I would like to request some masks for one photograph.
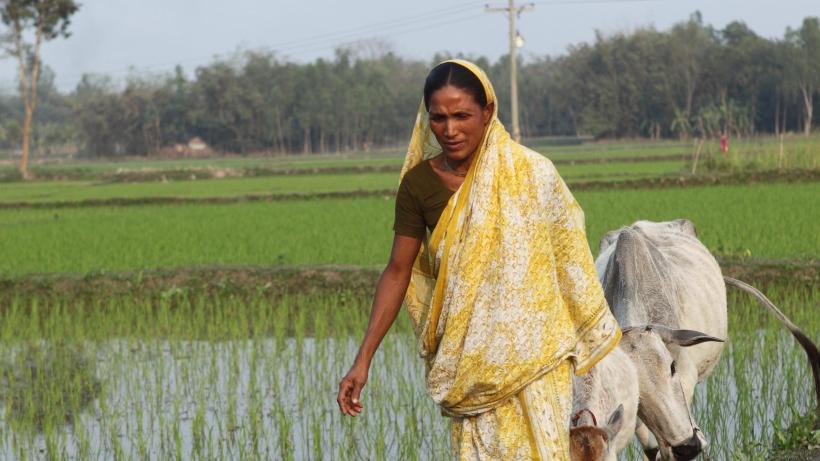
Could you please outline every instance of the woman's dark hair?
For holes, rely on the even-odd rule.
[[[453,62],[446,62],[438,65],[430,71],[426,79],[424,89],[424,96],[425,108],[429,111],[429,105],[432,94],[436,91],[448,85],[451,85],[465,91],[473,96],[476,102],[482,107],[487,106],[487,98],[483,85],[477,76],[472,72],[463,66]]]

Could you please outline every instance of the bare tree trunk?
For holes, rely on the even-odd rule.
[[[783,110],[783,114],[781,120],[782,126],[781,130],[781,134],[785,133],[787,129],[787,119],[788,111],[787,113],[788,105],[784,99]]]
[[[159,115],[155,115],[154,123],[155,133],[156,138],[155,141],[155,146],[154,148],[156,156],[159,156],[162,141],[160,119]]]
[[[350,144],[350,150],[354,152],[358,150],[359,139],[359,118],[357,117],[354,121],[353,128],[351,133]]]
[[[574,111],[570,108],[568,109],[570,120],[571,120],[576,137],[580,137],[580,135],[578,127],[578,123],[575,116]]]
[[[341,130],[337,128],[337,129],[334,135],[334,148],[337,153],[343,152],[342,151],[342,137]]]
[[[304,133],[303,138],[303,154],[306,154],[310,153],[310,128],[306,126],[303,130]]]
[[[810,88],[806,85],[801,85],[800,89],[802,93],[804,105],[804,135],[809,136],[811,132],[812,125],[813,109],[813,88]]]
[[[15,51],[17,55],[21,98],[24,104],[24,114],[22,130],[23,139],[21,145],[22,151],[19,169],[23,179],[31,179],[32,176],[28,170],[30,147],[30,140],[32,120],[37,101],[37,88],[40,66],[40,47],[42,40],[42,24],[38,23],[35,35],[35,45],[31,73],[27,75],[25,51],[22,42],[22,27],[19,21],[14,24],[15,29],[13,33],[15,45]]]
[[[774,131],[776,136],[780,135],[780,119],[779,121],[780,113],[780,97],[776,96],[775,118],[774,119]]]
[[[28,169],[30,146],[30,142],[31,124],[33,112],[28,101],[25,101],[24,118],[22,129],[22,153],[19,168],[21,174],[24,179],[31,179],[31,175]]]
[[[319,131],[319,149],[320,153],[325,153],[326,151],[325,138],[325,130],[323,130],[320,126]]]
[[[143,124],[142,131],[143,138],[143,142],[145,149],[146,157],[150,159],[152,157],[151,148],[151,144],[150,132],[149,127]]]
[[[284,153],[285,150],[284,145],[282,128],[281,121],[281,117],[279,112],[277,109],[276,114],[276,123],[277,135],[276,133],[277,148],[280,153]]]
[[[698,159],[702,149],[704,142],[704,138],[700,138],[697,142],[697,146],[695,151],[693,154],[693,159],[691,173],[693,175],[697,174],[696,173],[696,171]]]

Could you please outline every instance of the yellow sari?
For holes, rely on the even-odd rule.
[[[497,117],[498,104],[462,185],[449,201],[434,231],[424,240],[415,264],[405,300],[417,336],[419,351],[427,366],[427,387],[433,399],[452,420],[451,443],[455,460],[513,459],[569,460],[569,430],[572,396],[572,374],[582,375],[619,343],[621,332],[605,301],[585,234],[583,213],[549,159],[513,141]],[[429,127],[428,114],[421,102],[401,176],[418,163],[442,152]],[[470,62],[454,60],[480,77],[489,102],[497,102],[494,91],[484,72]]]

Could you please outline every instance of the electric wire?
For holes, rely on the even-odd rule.
[[[483,12],[465,16],[462,14],[470,10],[483,8],[486,3],[472,2],[463,2],[458,4],[414,15],[391,19],[353,28],[334,31],[302,38],[289,40],[266,46],[255,47],[253,51],[278,53],[287,56],[293,54],[308,54],[329,49],[344,47],[365,39],[382,34],[391,37],[438,28],[449,25],[470,21],[484,16]],[[187,65],[212,61],[223,55],[232,53],[225,53],[141,66],[130,66],[104,70],[93,70],[63,74],[62,78],[78,78],[87,74],[113,76],[133,72],[169,71],[177,65]],[[666,0],[543,0],[532,2],[537,5],[565,5],[639,3],[661,2]],[[17,87],[16,80],[0,81],[0,89],[13,89]]]

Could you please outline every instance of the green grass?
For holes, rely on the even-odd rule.
[[[820,257],[820,207],[813,206],[820,194],[820,183],[800,184],[764,184],[733,186],[695,187],[676,189],[642,189],[610,191],[580,191],[575,194],[585,213],[590,244],[596,253],[599,240],[605,232],[641,219],[656,221],[686,218],[695,223],[699,237],[712,252],[720,256],[737,256],[761,258],[789,258],[808,259]]]
[[[393,199],[376,198],[332,199],[216,205],[139,206],[60,209],[9,209],[0,211],[0,274],[13,275],[47,272],[86,273],[96,271],[124,271],[206,264],[246,264],[259,265],[331,263],[365,265],[386,263],[392,239]],[[603,233],[639,219],[660,220],[688,218],[696,224],[700,238],[715,254],[764,258],[820,258],[820,207],[812,206],[820,195],[820,183],[800,184],[763,184],[748,186],[720,186],[643,190],[579,191],[576,196],[585,212],[590,243],[594,251]]]
[[[119,170],[162,170],[186,168],[278,168],[284,169],[295,168],[327,168],[366,165],[380,166],[385,165],[401,165],[404,158],[400,149],[386,153],[362,153],[312,154],[307,155],[297,154],[274,156],[226,156],[206,158],[172,159],[147,159],[130,157],[122,160],[102,159],[93,159],[71,160],[60,162],[33,162],[31,169],[34,173],[72,172],[89,174],[90,175],[115,172]],[[0,166],[0,173],[14,170],[16,166],[11,165]]]
[[[555,166],[563,178],[568,181],[614,181],[628,179],[635,179],[655,177],[669,175],[686,174],[684,161],[670,161],[617,162],[598,164],[560,164]]]
[[[0,459],[442,459],[448,454],[447,423],[426,393],[423,368],[406,314],[402,314],[377,353],[364,396],[365,413],[356,419],[342,418],[334,402],[338,381],[349,367],[366,324],[370,299],[350,294],[272,297],[261,283],[256,298],[213,289],[208,294],[176,288],[149,295],[100,293],[69,300],[29,294],[0,307]],[[393,199],[376,197],[250,203],[0,210],[0,276],[23,276],[34,273],[93,273],[217,264],[259,265],[306,264],[384,265],[392,241]],[[708,381],[698,389],[693,407],[695,419],[710,440],[710,459],[766,459],[771,445],[788,448],[804,442],[789,430],[814,403],[806,357],[785,330],[754,302],[729,290],[729,340],[722,360]],[[583,207],[593,254],[603,233],[639,219],[664,220],[685,217],[695,222],[700,237],[716,256],[820,259],[820,183],[628,190],[578,191],[575,195]],[[396,188],[396,173],[277,176],[235,179],[103,184],[87,180],[0,184],[0,202],[46,202],[108,198],[197,197]],[[367,155],[73,163],[38,166],[55,172],[80,168],[92,177],[121,168],[300,168],[371,165],[401,165],[402,155]],[[677,173],[688,168],[684,160],[558,165],[567,182],[652,177]],[[692,150],[690,144],[617,142],[541,149],[552,159],[678,155]],[[813,338],[820,339],[819,290],[798,285],[766,287],[766,293]],[[747,169],[749,162],[771,167],[774,139],[733,143],[730,169]],[[818,139],[791,138],[786,145],[812,162]],[[639,459],[633,446],[625,459]]]
[[[6,185],[0,190],[0,202],[50,202],[116,198],[187,197],[215,197],[293,193],[313,193],[346,191],[395,189],[398,185],[398,175],[394,173],[356,173],[354,174],[327,174],[278,176],[156,182],[121,183],[97,183],[89,181],[52,181],[48,182],[14,183]]]
[[[690,140],[685,142],[667,140],[663,141],[604,141],[574,146],[534,146],[535,150],[543,153],[552,159],[582,159],[605,158],[613,159],[630,157],[635,158],[657,156],[671,156],[680,155],[689,158],[695,151],[696,140]],[[730,148],[728,156],[734,159],[737,164],[758,163],[757,167],[771,167],[778,162],[780,139],[773,136],[751,138],[730,138]],[[820,136],[814,135],[807,138],[801,135],[791,134],[784,138],[784,168],[817,167],[816,161],[820,155]],[[702,152],[719,152],[719,139],[705,140]],[[763,159],[774,157],[774,163]]]
[[[0,423],[0,459],[103,459],[444,459],[448,452],[448,423],[426,393],[424,369],[407,316],[402,313],[375,356],[363,395],[364,412],[357,418],[343,417],[334,403],[339,381],[350,366],[366,324],[369,300],[344,294],[285,298],[272,301],[264,295],[244,300],[221,294],[189,294],[177,292],[152,300],[125,296],[81,302],[47,304],[36,297],[16,300],[0,312],[0,375],[14,378],[0,381],[0,396],[4,411]],[[802,351],[775,320],[751,300],[730,291],[729,342],[712,376],[698,389],[693,407],[694,418],[709,439],[711,460],[765,459],[770,440],[813,406],[809,369]],[[820,317],[814,315],[820,291],[773,286],[765,291],[796,322],[815,338],[820,337]],[[626,459],[639,459],[634,449]]]
[[[313,193],[395,189],[398,185],[398,174],[394,172],[371,172],[363,173],[282,175],[259,177],[125,183],[102,183],[91,181],[46,181],[5,183],[0,188],[0,202],[53,202],[119,198],[188,197],[222,197],[292,193]],[[558,165],[558,169],[567,180],[592,181],[633,179],[671,174],[682,171],[685,165],[682,161],[661,161],[657,162],[625,162],[601,164]]]
[[[704,148],[698,166],[698,171],[724,172],[729,171],[784,169],[788,168],[813,169],[820,169],[820,137],[807,138],[800,136],[790,135],[788,139],[784,137],[783,150],[781,155],[779,140],[769,138],[765,140],[749,140],[734,148],[730,148],[729,153],[721,153],[714,143],[710,144]]]
[[[36,174],[72,173],[76,175],[92,178],[119,170],[161,170],[195,168],[324,168],[392,165],[398,167],[403,161],[404,146],[375,152],[350,152],[352,153],[266,156],[230,156],[196,159],[151,159],[131,157],[119,160],[104,159],[71,160],[59,162],[44,162],[38,163],[39,159],[33,158],[31,170]],[[694,142],[637,140],[633,141],[602,141],[571,146],[538,145],[538,139],[531,142],[525,140],[525,144],[555,160],[636,158],[662,156],[690,156],[694,151]],[[779,140],[772,136],[756,138],[731,139],[730,155],[741,157],[741,163],[747,163],[762,153],[779,152]],[[798,167],[797,163],[790,166],[794,156],[803,153],[816,154],[820,149],[820,137],[815,136],[808,138],[791,134],[783,141],[787,164],[782,167]],[[16,165],[11,163],[0,165],[0,177],[16,171]],[[708,140],[704,150],[717,150],[718,140]]]
[[[676,141],[603,141],[571,146],[543,146],[535,144],[530,147],[554,160],[591,159],[607,159],[632,158],[683,155],[689,151],[689,144]]]

